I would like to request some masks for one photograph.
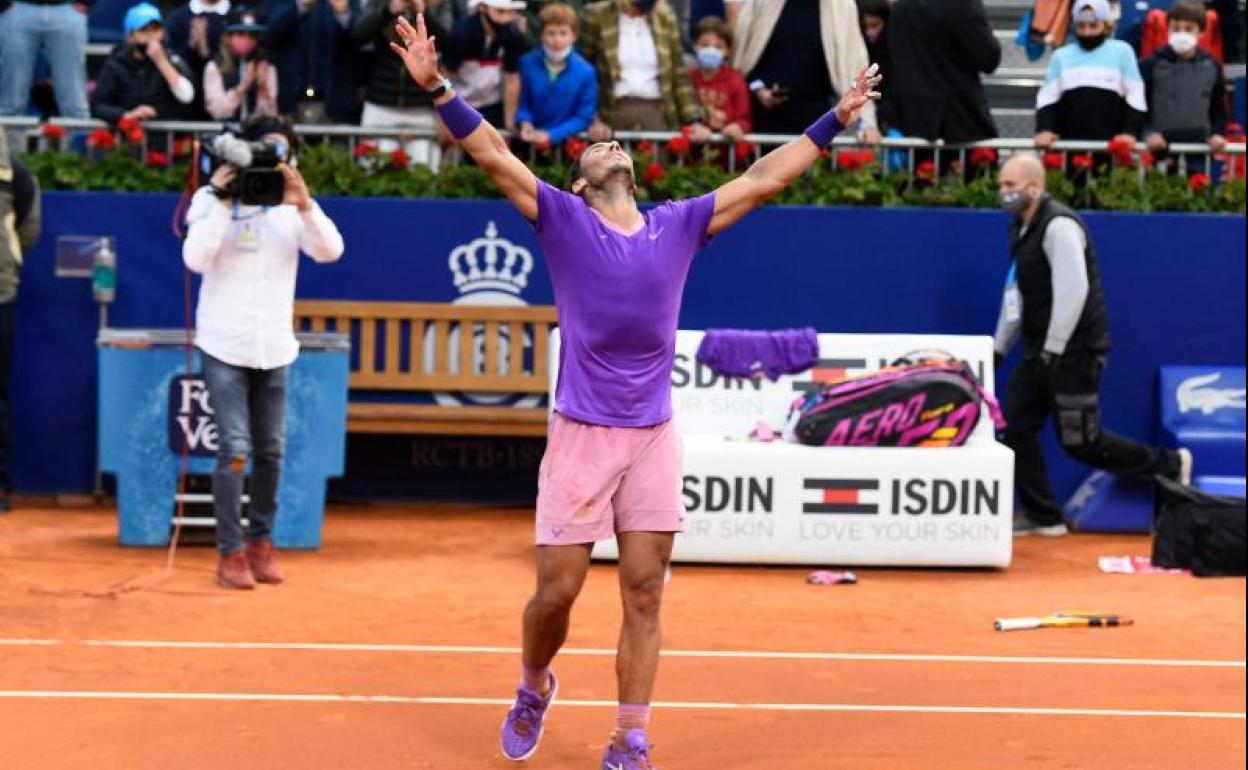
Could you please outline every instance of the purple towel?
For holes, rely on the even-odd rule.
[[[753,377],[764,375],[773,381],[783,374],[796,374],[812,368],[818,362],[818,343],[816,331],[812,328],[760,331],[725,329],[708,329],[696,354],[697,360],[711,368],[714,372],[722,376]]]

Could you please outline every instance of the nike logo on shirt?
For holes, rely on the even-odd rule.
[[[661,235],[665,228],[660,226],[656,231],[648,235],[650,241],[658,240],[656,239]]]

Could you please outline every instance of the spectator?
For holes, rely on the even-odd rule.
[[[858,74],[868,62],[866,47],[859,29],[857,7],[854,0],[755,0],[746,6],[738,23],[734,65],[744,74],[754,97],[753,114],[755,129],[761,133],[798,134],[829,109],[839,96],[849,90]],[[857,129],[860,140],[871,143],[879,140],[874,103],[863,109]]]
[[[1147,109],[1143,84],[1133,50],[1126,42],[1109,39],[1110,8],[1106,0],[1075,0],[1072,13],[1077,41],[1055,51],[1050,61],[1044,84],[1038,93],[1035,144],[1044,149],[1060,138],[1079,140],[1102,140],[1120,138],[1133,143],[1142,128]]]
[[[900,0],[892,9],[889,44],[893,65],[893,97],[896,110],[896,126],[904,135],[957,144],[994,138],[997,134],[979,74],[994,72],[1000,61],[1001,49],[988,22],[982,0]]]
[[[300,0],[302,46],[304,53],[304,75],[297,105],[295,110],[298,122],[329,122],[358,124],[362,105],[360,68],[361,52],[350,36],[351,25],[361,12],[361,0]]]
[[[260,46],[266,53],[266,59],[276,66],[278,83],[277,90],[277,112],[284,115],[293,114],[305,89],[306,63],[301,27],[304,5],[312,5],[308,0],[262,0],[260,15],[264,20],[265,31],[259,37]]]
[[[867,51],[868,60],[878,66],[878,74],[883,78],[876,90],[881,93],[881,97],[876,103],[877,123],[885,130],[896,122],[893,100],[893,72],[892,57],[889,47],[890,32],[889,25],[892,6],[897,0],[857,0],[859,11],[859,21]]]
[[[40,236],[40,194],[37,180],[16,158],[9,155],[4,131],[0,130],[0,514],[9,510],[13,484],[8,472],[12,451],[9,397],[9,387],[15,331],[15,307],[24,253],[29,252]]]
[[[0,14],[0,116],[25,114],[28,106],[34,70],[41,51],[49,65],[59,113],[65,117],[83,119],[90,117],[86,87],[87,2],[67,0],[16,0],[7,11]]]
[[[193,0],[170,13],[166,29],[166,38],[169,49],[179,55],[189,66],[193,83],[202,84],[205,68],[219,49],[226,24],[227,15],[230,9],[230,0]],[[188,117],[198,120],[208,120],[202,87],[197,89],[195,99],[188,111]]]
[[[513,128],[520,97],[520,58],[527,46],[523,34],[516,25],[519,10],[525,9],[524,0],[478,0],[475,14],[465,17],[456,23],[442,57],[442,66],[450,73],[456,92],[467,102],[478,109],[491,124],[500,128]]]
[[[732,35],[723,19],[713,16],[705,16],[698,22],[695,39],[695,54],[698,65],[689,73],[702,108],[706,126],[734,141],[739,141],[752,130],[750,98],[743,76],[726,62],[731,52]]]
[[[234,120],[241,122],[254,115],[278,115],[278,70],[266,57],[259,46],[259,37],[266,29],[253,11],[244,9],[233,12],[223,35],[218,55],[205,67],[204,84],[206,106],[211,118],[221,121]]]
[[[1224,136],[1228,119],[1225,103],[1225,89],[1221,66],[1207,53],[1199,49],[1198,40],[1206,25],[1206,10],[1199,0],[1176,0],[1168,12],[1169,44],[1141,64],[1146,101],[1149,107],[1144,138],[1150,150],[1161,153],[1173,142],[1207,143],[1215,153],[1227,144]]]
[[[238,168],[224,163],[213,174],[209,184],[195,191],[187,216],[188,232],[182,248],[185,267],[202,276],[196,315],[196,345],[202,353],[203,371],[220,435],[212,487],[218,553],[217,583],[228,589],[253,589],[257,582],[277,584],[284,580],[274,556],[271,535],[277,514],[278,490],[284,450],[287,370],[297,357],[300,348],[293,332],[293,303],[301,251],[320,264],[336,262],[345,250],[342,235],[312,198],[302,177],[290,163],[278,166],[284,178],[284,198],[279,206],[242,205],[236,198]],[[255,116],[243,125],[243,139],[264,140],[285,144],[285,158],[297,153],[296,137],[288,121],[268,116]],[[247,531],[241,521],[241,494],[249,459],[251,464]]]
[[[582,55],[595,66],[598,77],[598,112],[589,133],[595,141],[607,141],[615,130],[667,131],[691,125],[691,137],[701,142],[711,134],[701,122],[700,110],[684,65],[684,54],[677,17],[666,0],[602,0],[584,6],[584,33],[580,39]]]
[[[166,51],[161,14],[155,6],[145,2],[131,7],[124,17],[123,28],[127,41],[116,48],[105,63],[97,79],[92,98],[92,112],[98,118],[115,123],[123,119],[142,121],[156,119],[175,119],[184,117],[189,105],[193,103],[196,89],[192,83],[190,67],[175,53]]]
[[[569,137],[585,131],[592,123],[597,101],[597,84],[594,69],[575,49],[578,27],[577,14],[571,6],[554,2],[545,5],[539,14],[541,47],[526,54],[521,58],[520,69],[522,85],[520,104],[516,118],[522,140],[541,146],[560,145]]]
[[[522,15],[523,29],[530,47],[537,47],[541,42],[539,37],[541,29],[540,11],[548,5],[555,3],[566,5],[572,8],[579,21],[585,0],[530,0],[527,5],[527,9]],[[443,5],[447,4],[447,0],[443,0]],[[454,0],[454,2],[461,2],[464,0]]]
[[[414,23],[417,14],[423,13],[426,7],[424,0],[369,0],[352,26],[351,34],[357,45],[372,44],[374,57],[361,120],[363,127],[392,128],[408,128],[424,134],[424,138],[408,141],[404,148],[410,160],[437,168],[440,161],[440,148],[432,139],[438,129],[431,96],[409,80],[402,61],[390,48],[391,43],[400,42],[395,30],[396,19],[402,17]],[[429,17],[425,21],[430,36],[446,40],[445,30]],[[378,143],[381,149],[388,152],[398,147],[396,142],[388,140]]]

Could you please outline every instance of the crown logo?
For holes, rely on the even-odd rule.
[[[448,263],[454,277],[454,284],[461,294],[466,294],[484,291],[501,291],[518,296],[527,285],[527,279],[533,267],[532,254],[526,249],[498,236],[498,231],[494,222],[490,220],[485,231],[485,237],[476,239],[451,251]]]

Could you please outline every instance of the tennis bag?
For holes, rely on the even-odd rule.
[[[964,444],[978,423],[982,405],[986,405],[998,430],[1004,428],[1004,421],[995,399],[985,392],[967,365],[950,357],[946,360],[929,359],[912,361],[908,355],[887,368],[824,384],[818,390],[795,402],[789,423],[797,440],[804,444],[819,446],[899,446],[956,447]]]
[[[1190,568],[1196,576],[1244,576],[1248,571],[1248,550],[1246,532],[1248,528],[1248,505],[1244,498],[1211,495],[1158,476],[1155,501],[1154,538],[1151,561],[1154,566],[1170,568]]]

